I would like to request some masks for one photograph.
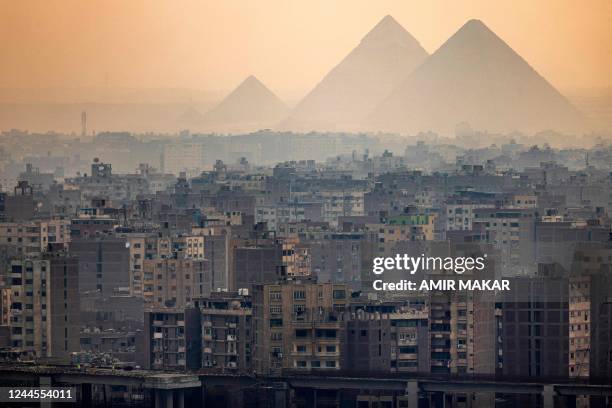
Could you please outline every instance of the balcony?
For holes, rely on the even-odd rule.
[[[407,338],[403,339],[399,339],[397,342],[398,346],[414,346],[418,345],[418,340],[415,338]]]

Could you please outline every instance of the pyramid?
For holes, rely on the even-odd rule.
[[[295,107],[286,120],[281,123],[280,128],[297,131],[324,130],[355,130],[362,118],[366,115],[408,76],[411,71],[425,60],[428,55],[415,38],[390,16],[385,16],[340,63],[328,73],[316,87]]]
[[[462,27],[420,66],[411,73],[371,114],[364,122],[369,130],[376,130],[413,133],[430,130],[443,134],[452,134],[457,124],[466,122],[475,129],[496,132],[522,131],[535,132],[548,129],[573,132],[578,131],[585,125],[582,116],[571,103],[540,75],[519,55],[479,20],[470,20]]]
[[[186,111],[184,111],[181,115],[177,117],[176,122],[183,124],[197,124],[202,122],[203,116],[197,109],[193,107],[189,107]]]
[[[203,115],[202,122],[204,127],[209,130],[234,132],[252,131],[275,126],[288,112],[287,106],[257,78],[251,75],[247,78],[215,107]]]

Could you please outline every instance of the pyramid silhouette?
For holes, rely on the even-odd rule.
[[[203,115],[203,122],[206,127],[220,131],[225,130],[248,131],[275,126],[288,112],[288,106],[252,74],[241,83],[215,107]]]
[[[428,55],[415,38],[408,32],[391,16],[385,16],[340,63],[328,73],[316,87],[294,108],[287,119],[281,124],[279,128],[299,131],[322,130],[351,130],[394,89],[405,79],[412,70],[426,59]]]

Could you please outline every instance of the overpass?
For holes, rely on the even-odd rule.
[[[0,364],[0,385],[39,386],[76,386],[80,406],[93,406],[93,386],[104,390],[108,387],[120,386],[148,394],[142,401],[142,405],[158,408],[184,408],[187,394],[190,399],[190,406],[205,406],[207,393],[215,389],[226,390],[230,393],[237,390],[264,388],[274,396],[274,408],[285,408],[289,406],[291,390],[307,390],[311,393],[309,399],[312,406],[317,406],[318,394],[328,391],[349,391],[400,396],[409,408],[418,407],[420,395],[429,393],[442,395],[453,394],[479,394],[533,395],[540,396],[543,408],[552,408],[557,406],[556,400],[567,397],[570,402],[578,396],[592,396],[612,400],[612,384],[595,384],[568,380],[553,382],[530,380],[491,380],[476,378],[438,378],[427,376],[415,376],[376,378],[341,375],[308,375],[293,373],[281,376],[265,377],[235,374],[196,372],[169,372],[145,370],[129,370],[102,368],[78,368],[66,366],[39,366],[12,364]]]

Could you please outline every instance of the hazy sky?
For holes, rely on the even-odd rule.
[[[254,74],[285,99],[301,96],[319,81],[325,73],[343,58],[384,15],[391,14],[432,53],[469,18],[477,18],[482,20],[553,84],[561,89],[573,87],[612,87],[612,0],[480,1],[288,0],[112,1],[108,0],[22,1],[0,0],[0,87],[131,87],[142,88],[179,87],[220,90],[232,88],[249,74]]]

